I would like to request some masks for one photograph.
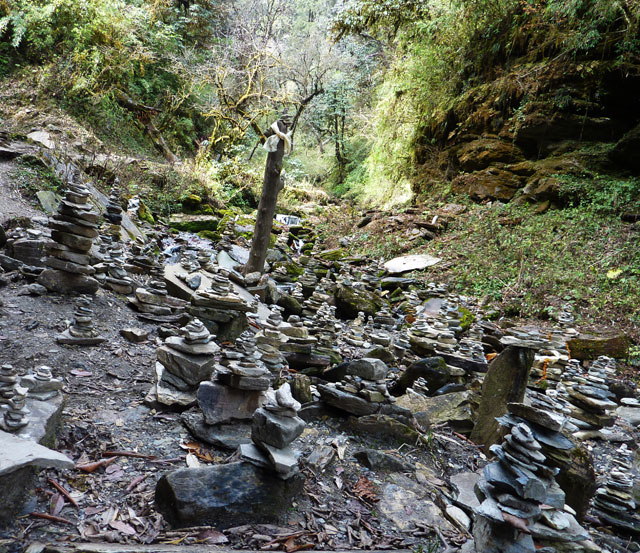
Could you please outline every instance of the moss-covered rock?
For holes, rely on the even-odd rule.
[[[458,311],[460,314],[460,325],[463,331],[467,331],[475,320],[475,316],[471,312],[470,310],[464,307],[458,307]]]
[[[376,294],[367,290],[360,290],[342,285],[338,285],[336,289],[335,296],[338,317],[354,319],[360,311],[372,316],[376,315],[382,308],[385,304],[384,300]]]
[[[302,315],[302,307],[301,303],[297,301],[294,297],[288,294],[283,293],[277,301],[277,305],[284,308],[286,316],[295,315]]]
[[[340,248],[325,250],[319,253],[318,256],[320,258],[329,261],[337,261],[343,259],[346,255],[345,249]]]
[[[179,199],[180,200],[183,210],[187,212],[193,212],[197,210],[201,207],[202,202],[202,198],[196,194],[189,194]]]
[[[194,215],[176,214],[171,217],[169,221],[169,227],[180,231],[198,233],[202,231],[210,231],[214,232],[218,231],[219,225],[219,218],[213,215]]]
[[[569,340],[567,344],[571,357],[580,360],[591,360],[603,355],[615,358],[626,358],[631,341],[629,337],[623,334],[608,336],[597,336],[581,335],[576,338]]]
[[[199,237],[210,240],[213,242],[218,242],[221,238],[220,234],[217,232],[208,230],[204,230],[197,233]]]
[[[155,225],[155,220],[151,212],[144,202],[144,201],[140,200],[140,204],[137,211],[137,214],[140,220],[148,223],[152,225]]]

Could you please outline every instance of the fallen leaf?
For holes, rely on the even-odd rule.
[[[198,540],[202,540],[204,542],[208,544],[224,544],[229,542],[228,538],[222,533],[214,529],[209,529],[201,532],[196,536]]]
[[[110,522],[109,525],[112,528],[126,535],[135,535],[136,533],[134,528],[128,524],[122,521],[115,520]]]
[[[61,494],[57,493],[51,497],[50,508],[50,514],[55,516],[59,514],[62,510],[65,504],[64,498]]]

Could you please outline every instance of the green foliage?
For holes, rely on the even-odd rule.
[[[635,211],[640,210],[640,178],[618,178],[607,175],[586,173],[581,175],[573,175],[567,174],[554,176],[561,182],[560,191],[561,197],[571,205],[580,206],[594,212],[615,214],[623,209],[627,211]]]
[[[11,172],[11,180],[19,187],[24,190],[30,195],[35,195],[38,191],[45,190],[57,192],[63,188],[62,182],[53,171],[37,158],[27,155],[19,158],[17,162],[17,168]]]
[[[578,311],[595,316],[604,323],[634,325],[640,322],[640,309],[636,300],[640,290],[640,255],[631,237],[633,230],[622,222],[617,214],[609,213],[592,204],[560,210],[551,210],[539,215],[532,214],[529,206],[508,205],[500,207],[472,206],[466,218],[458,220],[443,239],[429,244],[430,254],[447,256],[449,266],[440,277],[452,282],[458,290],[492,301],[504,312],[514,316],[547,318],[565,302],[574,303]]]

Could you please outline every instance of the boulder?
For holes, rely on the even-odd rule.
[[[602,355],[619,359],[628,357],[628,350],[631,343],[629,336],[622,334],[614,334],[616,335],[604,336],[580,335],[578,337],[568,340],[567,345],[572,358],[583,360],[593,360]]]
[[[511,141],[506,141],[496,138],[491,138],[483,137],[466,143],[461,146],[457,152],[457,159],[461,169],[466,172],[470,172],[480,170],[496,164],[510,164],[520,162],[524,160],[524,155],[520,148]]]
[[[397,442],[405,443],[413,445],[420,441],[421,436],[417,431],[402,423],[396,419],[388,415],[382,414],[373,414],[357,417],[350,417],[348,423],[350,428],[357,433],[361,433],[367,436],[374,436],[379,439],[388,439]]]
[[[169,226],[175,230],[196,233],[202,231],[217,231],[220,220],[220,218],[212,215],[195,215],[175,214],[170,217]]]
[[[271,471],[260,468],[246,462],[236,462],[228,464],[211,466],[201,468],[186,468],[167,473],[158,481],[155,492],[155,507],[173,527],[181,527],[209,525],[221,530],[235,526],[250,524],[276,524],[284,522],[291,504],[302,490],[303,478],[295,477],[285,481],[279,478]]]
[[[355,319],[359,312],[363,312],[367,315],[375,316],[381,310],[385,303],[381,297],[372,292],[343,285],[338,285],[335,294],[335,299],[337,311],[337,315],[342,318]]]
[[[413,384],[418,378],[424,378],[427,382],[429,389],[432,393],[449,382],[451,378],[451,372],[449,368],[442,357],[428,357],[415,362],[406,369],[395,382],[394,386],[390,389],[390,393],[395,396],[402,396]]]
[[[378,410],[379,405],[371,403],[361,397],[339,390],[333,386],[323,385],[318,385],[318,390],[324,402],[331,406],[351,414],[358,416],[373,414]]]
[[[399,397],[395,405],[410,410],[417,421],[424,428],[443,423],[448,424],[458,431],[468,433],[473,427],[477,405],[477,397],[475,393],[469,390],[449,393],[434,397],[426,397],[409,389],[405,395]]]
[[[502,439],[504,431],[494,418],[507,414],[507,403],[522,403],[534,357],[534,350],[516,346],[509,346],[489,364],[482,388],[482,397],[479,408],[476,424],[471,434],[471,440],[478,444],[482,444],[487,452],[491,445],[498,443]]]
[[[469,195],[473,199],[478,201],[491,200],[510,201],[515,195],[518,190],[524,186],[523,178],[516,175],[506,170],[493,167],[466,174],[461,174],[452,181],[452,190],[456,193]]]
[[[349,362],[347,369],[347,374],[359,377],[364,379],[373,381],[382,380],[386,377],[389,369],[385,363],[379,359],[375,358],[362,358]]]
[[[359,463],[368,468],[373,470],[387,472],[413,472],[415,467],[399,458],[377,450],[371,449],[364,449],[354,453],[354,457],[358,460]]]

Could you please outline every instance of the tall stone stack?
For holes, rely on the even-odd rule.
[[[11,365],[2,365],[0,368],[0,429],[9,432],[17,432],[29,423],[29,411],[26,406],[26,400],[28,389],[21,386],[16,369]]]
[[[60,202],[57,212],[49,221],[53,243],[48,246],[46,263],[47,267],[39,276],[38,282],[52,292],[65,293],[93,294],[99,289],[98,281],[91,276],[96,272],[90,263],[90,251],[94,240],[98,235],[98,226],[99,214],[89,201],[90,191],[83,185],[69,184],[64,199]]]
[[[485,466],[476,490],[481,504],[475,510],[476,519],[473,530],[476,550],[485,553],[499,553],[510,552],[535,553],[540,547],[548,547],[554,550],[583,552],[590,551],[593,544],[589,541],[589,534],[576,521],[573,510],[565,504],[565,494],[554,478],[559,470],[551,467],[544,452],[548,447],[571,449],[573,444],[561,435],[563,419],[557,416],[549,416],[545,411],[518,404],[509,404],[510,414],[498,419],[500,423],[508,427],[510,431],[501,445],[495,445],[490,448],[497,460]]]
[[[297,414],[302,405],[292,397],[289,384],[285,383],[277,390],[268,389],[264,404],[254,412],[251,435],[254,447],[250,444],[240,446],[240,454],[242,458],[261,466],[271,467],[282,480],[290,479],[299,472],[298,463],[299,453],[293,450],[290,444],[304,431],[305,423]]]
[[[264,327],[256,336],[256,341],[259,352],[260,351],[262,360],[272,374],[279,374],[287,365],[286,360],[280,350],[281,346],[288,341],[288,337],[282,333],[281,328],[283,320],[282,315],[282,308],[278,306],[272,306],[271,313],[264,323]]]

